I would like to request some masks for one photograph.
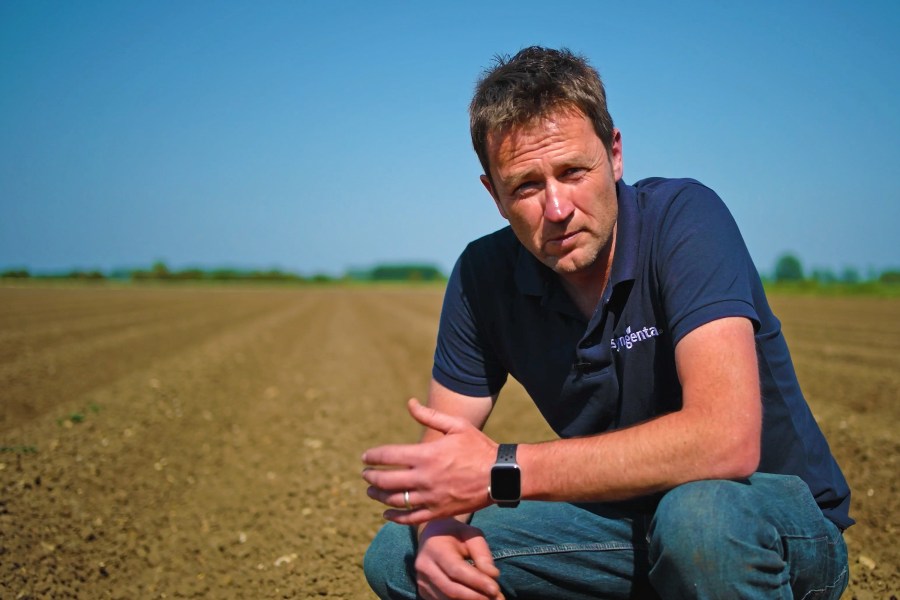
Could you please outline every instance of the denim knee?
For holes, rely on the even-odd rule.
[[[756,526],[763,524],[756,513],[757,507],[748,493],[749,483],[740,481],[718,480],[692,482],[676,487],[663,496],[652,521],[650,530],[651,554],[656,553],[661,543],[673,549],[680,545],[693,554],[710,550],[725,536],[747,537]]]
[[[649,530],[651,581],[663,597],[686,598],[718,598],[737,597],[738,590],[767,590],[771,597],[778,597],[776,590],[784,589],[789,579],[789,571],[779,549],[780,537],[777,529],[758,512],[757,499],[749,490],[749,482],[720,480],[692,482],[673,489],[662,498]]]
[[[416,599],[416,589],[414,565],[415,557],[415,533],[411,527],[388,523],[382,527],[365,553],[363,564],[364,572],[369,585],[380,599]]]

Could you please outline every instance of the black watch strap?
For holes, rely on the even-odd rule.
[[[498,448],[496,461],[492,471],[492,489],[495,475],[506,475],[515,479],[514,487],[519,491],[515,493],[517,497],[504,497],[498,498],[493,495],[493,489],[491,492],[491,497],[499,507],[508,508],[515,508],[520,504],[519,499],[521,482],[521,474],[516,459],[517,444],[500,444]]]
[[[517,444],[499,444],[496,464],[516,464],[516,458]]]

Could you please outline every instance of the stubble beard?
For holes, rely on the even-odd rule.
[[[609,233],[603,240],[596,240],[587,247],[579,247],[560,257],[549,257],[543,262],[559,275],[572,275],[584,272],[590,272],[598,263],[611,243],[613,233]]]

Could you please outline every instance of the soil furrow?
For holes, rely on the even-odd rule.
[[[430,288],[289,288],[285,289],[191,288],[0,288],[0,474],[0,598],[371,598],[360,570],[363,551],[381,521],[381,507],[366,497],[359,454],[373,444],[415,441],[420,427],[406,414],[405,398],[426,394],[441,302],[441,290]],[[870,600],[898,595],[900,557],[893,542],[900,525],[900,484],[896,478],[900,449],[896,434],[900,332],[900,303],[862,298],[775,297],[772,302],[782,320],[805,393],[854,491],[852,513],[860,523],[846,533],[851,555],[851,586],[845,597]],[[552,436],[522,389],[512,381],[503,392],[486,431],[502,441],[544,440]]]

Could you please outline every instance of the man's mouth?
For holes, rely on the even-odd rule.
[[[546,244],[556,250],[565,250],[574,245],[577,237],[581,230],[576,230],[571,232],[565,233],[552,237],[547,240]]]
[[[562,242],[570,239],[576,236],[581,230],[574,230],[576,231],[567,232],[554,236],[549,239],[550,242]]]

